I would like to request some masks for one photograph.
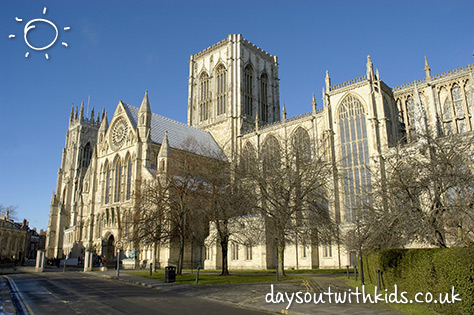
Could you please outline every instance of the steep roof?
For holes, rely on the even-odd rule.
[[[168,118],[152,113],[151,124],[151,142],[161,144],[167,130],[168,136],[169,145],[173,148],[189,151],[198,154],[213,157],[221,156],[221,149],[209,132],[202,130]],[[125,109],[134,127],[137,128],[138,116],[139,108],[125,103],[123,103]]]

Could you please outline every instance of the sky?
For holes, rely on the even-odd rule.
[[[369,54],[383,81],[392,88],[424,77],[424,55],[428,58],[433,75],[473,63],[474,17],[474,1],[299,1],[259,0],[223,1],[104,1],[41,1],[1,0],[0,8],[0,204],[17,206],[17,219],[26,218],[38,230],[47,228],[51,197],[55,189],[71,108],[85,101],[85,110],[95,108],[96,113],[105,107],[109,120],[120,100],[135,106],[139,106],[147,88],[152,112],[186,123],[189,57],[236,32],[270,54],[279,56],[280,101],[285,104],[289,117],[311,111],[312,92],[316,94],[316,103],[321,104],[321,90],[324,85],[325,70],[329,70],[332,85],[365,75],[366,59]],[[50,48],[41,51],[32,49],[46,46],[54,40],[55,31],[52,25],[39,21],[27,33],[28,46],[23,37],[25,25],[32,19],[46,19],[58,27],[58,38]]]

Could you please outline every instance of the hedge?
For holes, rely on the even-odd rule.
[[[452,304],[428,303],[428,307],[442,314],[474,314],[474,247],[467,248],[425,249],[392,249],[380,251],[364,256],[364,271],[365,281],[377,285],[376,269],[381,270],[381,281],[382,289],[388,289],[389,292],[393,290],[395,283],[400,291],[407,291],[409,299],[413,299],[417,292],[432,293],[435,300],[442,293],[450,293],[454,285],[454,290],[463,301]]]

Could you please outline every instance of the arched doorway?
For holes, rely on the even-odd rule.
[[[115,247],[114,236],[111,234],[107,240],[106,249],[105,253],[106,253],[107,264],[108,264],[112,263],[115,257],[114,249]]]

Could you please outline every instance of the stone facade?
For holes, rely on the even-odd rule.
[[[113,256],[113,244],[116,239],[125,240],[125,257],[134,247],[127,239],[126,223],[133,213],[133,193],[136,183],[151,176],[151,170],[160,165],[160,154],[165,132],[168,131],[171,150],[186,151],[183,145],[187,136],[193,137],[203,146],[222,149],[232,163],[238,163],[238,156],[246,150],[252,150],[258,154],[269,139],[276,146],[297,135],[309,138],[314,153],[323,148],[327,159],[334,169],[328,208],[343,230],[351,225],[356,192],[363,187],[371,187],[371,168],[384,173],[384,158],[399,141],[414,142],[413,130],[426,127],[434,136],[472,132],[474,127],[474,65],[433,76],[426,59],[423,79],[397,87],[391,88],[385,84],[368,55],[365,73],[356,79],[333,85],[328,72],[322,94],[322,106],[318,106],[314,97],[308,112],[288,119],[284,105],[280,109],[279,94],[278,59],[252,44],[238,34],[231,34],[224,40],[196,54],[191,55],[188,100],[188,126],[151,113],[147,95],[139,108],[119,102],[109,124],[105,113],[98,119],[84,117],[83,108],[72,112],[55,193],[52,198],[50,218],[47,234],[47,257],[82,254],[86,247],[104,255]],[[354,264],[354,255],[346,251],[342,243],[323,246],[296,243],[286,246],[285,268],[332,268]],[[250,248],[236,239],[231,241],[235,249],[229,248],[229,265],[230,269],[272,268],[275,264],[271,245],[264,241],[260,245]],[[220,263],[219,248],[212,236],[212,226],[205,247],[192,249],[194,255],[207,268],[218,268]],[[172,244],[159,250],[157,255],[161,265],[175,262],[177,256]],[[138,256],[142,261],[151,259],[152,250],[143,246]],[[189,153],[201,155],[206,153],[196,151]],[[189,247],[186,256],[191,256]]]
[[[27,226],[17,223],[10,219],[8,213],[8,208],[7,213],[3,215],[0,215],[0,262],[3,263],[4,261],[9,262],[20,262],[22,263],[26,256],[27,246],[29,245],[27,242]]]

